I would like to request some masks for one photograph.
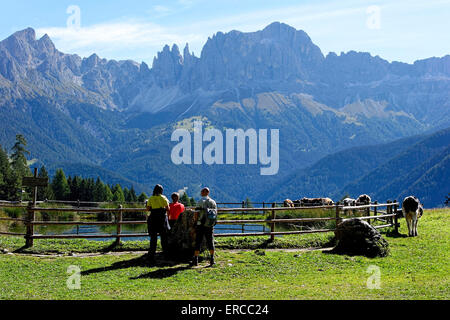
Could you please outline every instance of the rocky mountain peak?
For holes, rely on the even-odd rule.
[[[53,54],[57,51],[55,45],[47,34],[40,38],[37,43],[38,45],[38,49],[43,53],[49,54]]]
[[[152,70],[157,83],[161,86],[165,86],[174,85],[178,80],[182,70],[183,64],[183,58],[180,53],[178,46],[174,44],[171,50],[168,45],[165,45],[162,51],[157,54],[157,57],[154,58]]]
[[[36,33],[34,29],[29,27],[23,30],[15,32],[13,35],[8,38],[14,39],[20,41],[31,43],[35,41],[36,41]]]

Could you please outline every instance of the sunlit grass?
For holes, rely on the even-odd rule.
[[[373,258],[341,256],[323,253],[319,251],[298,252],[286,251],[272,251],[265,248],[272,247],[300,248],[313,245],[314,240],[323,246],[333,234],[291,236],[277,238],[273,244],[263,244],[266,239],[248,237],[244,238],[220,239],[217,252],[217,266],[207,269],[204,261],[199,268],[189,268],[187,263],[148,266],[141,254],[101,255],[94,257],[50,257],[44,258],[14,255],[0,255],[0,299],[239,299],[450,299],[449,263],[450,209],[426,210],[419,224],[419,237],[406,237],[407,231],[405,221],[401,219],[400,236],[385,235],[390,245],[390,256],[383,258]],[[69,240],[38,240],[35,251],[67,250],[71,248],[82,252],[84,244],[92,251],[103,249],[108,244],[89,241]],[[77,265],[82,269],[81,290],[70,290],[66,287],[67,269],[71,265]],[[370,265],[376,265],[381,271],[380,289],[367,289],[367,281],[370,275],[367,271]],[[22,239],[0,237],[0,247],[13,249],[23,244]],[[146,249],[145,245],[135,242],[125,243],[123,249]],[[228,248],[248,248],[253,249],[232,251],[224,250]]]

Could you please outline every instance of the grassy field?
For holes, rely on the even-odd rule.
[[[259,238],[219,239],[218,244],[217,265],[211,268],[203,261],[198,268],[190,268],[187,263],[162,262],[154,266],[148,266],[142,253],[129,253],[128,250],[147,250],[149,244],[141,242],[126,242],[113,253],[106,253],[108,245],[102,242],[75,240],[66,241],[38,240],[32,249],[28,249],[26,254],[0,254],[0,299],[305,299],[450,299],[449,257],[450,209],[426,210],[419,224],[419,236],[414,238],[404,237],[407,232],[405,221],[401,219],[400,237],[384,234],[390,245],[391,252],[389,257],[370,259],[363,257],[337,256],[319,251],[300,251],[292,248],[325,247],[332,244],[332,234],[326,234],[280,237],[270,244]],[[71,264],[81,269],[81,290],[71,290],[67,288],[68,268]],[[22,247],[24,239],[0,237],[0,248],[12,251]],[[380,289],[367,289],[367,281],[373,274],[367,271],[371,265],[380,269]],[[41,257],[29,255],[33,253],[59,253],[63,255]],[[85,255],[84,252],[99,252],[96,256]],[[70,252],[80,256],[69,256]],[[272,248],[291,248],[276,250]]]

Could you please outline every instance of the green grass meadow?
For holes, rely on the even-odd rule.
[[[189,267],[188,263],[160,262],[154,266],[149,266],[142,252],[148,249],[148,242],[125,242],[112,253],[107,250],[110,243],[82,240],[35,240],[35,246],[19,254],[0,254],[0,299],[153,299],[157,300],[176,299],[283,299],[450,299],[449,261],[450,209],[426,210],[419,223],[419,236],[414,238],[406,237],[407,231],[405,219],[401,219],[400,235],[395,236],[387,230],[384,234],[390,245],[389,257],[372,259],[356,256],[342,256],[316,251],[300,250],[311,247],[328,247],[333,244],[333,234],[313,234],[278,237],[272,244],[265,239],[252,237],[225,239],[217,239],[217,265],[211,267],[204,261],[196,268]],[[81,289],[68,289],[67,284],[70,275],[67,271],[70,266],[78,266],[81,271]],[[0,248],[14,251],[24,245],[24,239],[0,236]],[[368,289],[367,282],[372,283],[373,274],[371,265],[380,270],[379,289]],[[97,252],[95,256],[85,255],[86,252]],[[61,255],[36,256],[53,253]]]

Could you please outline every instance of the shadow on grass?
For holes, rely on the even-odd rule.
[[[130,280],[145,279],[160,279],[167,278],[173,276],[179,272],[182,271],[187,270],[192,268],[189,266],[179,266],[174,268],[172,267],[167,268],[163,269],[160,269],[134,277],[131,277]]]
[[[150,262],[147,254],[128,260],[116,262],[109,266],[96,268],[87,270],[81,272],[81,275],[87,275],[104,272],[135,267],[153,267],[166,268],[164,269],[159,269],[146,274],[141,275],[137,277],[130,278],[130,279],[149,278],[162,278],[169,277],[175,274],[179,271],[191,268],[189,266],[178,266],[183,263],[187,262],[183,260],[170,260],[161,253],[158,254],[156,254],[154,262]],[[172,268],[177,265],[178,267]]]
[[[25,251],[26,249],[30,249],[30,247],[26,245],[23,246],[13,251],[13,253],[30,253]]]
[[[392,238],[406,238],[409,237],[405,234],[402,234],[398,232],[397,232],[394,230],[389,230],[387,231],[382,233],[384,236]]]

